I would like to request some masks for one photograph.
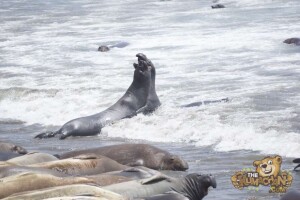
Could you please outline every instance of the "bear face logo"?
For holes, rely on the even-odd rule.
[[[273,157],[267,157],[262,160],[258,160],[253,162],[254,167],[256,167],[256,172],[259,173],[260,176],[265,177],[272,176],[272,175],[276,178],[279,174],[280,173],[282,160],[281,156],[277,156]]]

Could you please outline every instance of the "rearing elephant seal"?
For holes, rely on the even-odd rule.
[[[183,160],[179,156],[173,155],[168,152],[153,146],[146,144],[120,144],[118,145],[114,145],[95,148],[82,150],[73,151],[65,153],[58,155],[59,158],[62,159],[73,157],[83,154],[93,154],[105,156],[118,162],[124,165],[135,166],[144,166],[152,169],[161,170],[171,170],[184,171],[188,169],[188,164]]]
[[[133,82],[132,83],[124,95],[113,105],[107,109],[97,114],[85,117],[74,119],[68,122],[61,127],[58,131],[54,132],[47,132],[39,134],[34,138],[46,138],[53,137],[58,134],[60,135],[60,139],[64,139],[70,136],[86,136],[95,135],[99,133],[104,126],[113,122],[120,120],[124,118],[128,118],[132,117],[136,115],[138,110],[145,106],[147,101],[150,88],[151,78],[151,66],[148,64],[149,60],[142,54],[137,54],[138,60],[138,64],[134,64],[135,71],[134,72]]]

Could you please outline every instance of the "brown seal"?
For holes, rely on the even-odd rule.
[[[133,166],[144,166],[152,169],[161,170],[171,170],[184,171],[188,169],[188,164],[177,155],[172,155],[171,153],[148,144],[121,144],[117,145],[107,146],[89,149],[73,151],[65,153],[57,156],[62,159],[67,158],[73,157],[82,154],[86,154],[91,153],[93,154],[105,156],[114,160],[124,165]]]
[[[0,152],[12,152],[20,154],[24,154],[28,153],[27,150],[20,146],[16,145],[12,143],[4,142],[0,141]]]

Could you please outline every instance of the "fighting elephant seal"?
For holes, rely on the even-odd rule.
[[[55,170],[69,175],[77,175],[75,176],[90,175],[99,174],[112,171],[123,170],[127,168],[129,168],[128,167],[117,162],[109,158],[102,156],[98,156],[80,155],[76,157],[60,160],[29,165],[29,167],[35,167]]]
[[[74,119],[68,122],[61,127],[58,131],[54,132],[47,132],[39,134],[34,138],[46,138],[53,137],[58,134],[60,135],[60,139],[64,139],[70,136],[84,136],[95,135],[100,133],[101,129],[108,124],[115,122],[124,118],[128,118],[132,117],[136,115],[138,110],[145,106],[148,98],[148,94],[150,89],[151,75],[151,67],[148,63],[144,56],[137,54],[139,64],[134,65],[135,70],[132,84],[130,86],[124,95],[113,105],[107,109],[97,114],[85,117]]]
[[[94,183],[94,181],[81,177],[64,177],[62,178],[47,174],[43,174],[27,173],[28,172],[16,175],[7,177],[0,179],[0,198],[3,198],[16,193],[21,192],[40,189],[50,187],[66,185],[72,184],[89,183]]]
[[[22,147],[11,143],[5,142],[0,141],[0,152],[11,152],[20,154],[24,154],[28,153],[27,150]]]
[[[154,195],[160,194],[171,191],[175,191],[180,194],[186,193],[190,190],[189,195],[193,200],[198,197],[204,197],[208,192],[208,188],[211,186],[216,189],[216,181],[214,177],[210,175],[190,174],[182,178],[173,178],[160,174],[161,175],[156,175],[148,179],[144,179],[139,181],[130,181],[128,182],[115,184],[103,187],[103,188],[114,192],[120,194],[125,197],[129,198],[133,198],[150,197]]]
[[[31,191],[20,193],[13,195],[12,195],[7,198],[4,199],[7,200],[38,200],[57,197],[82,196],[80,195],[87,196],[94,196],[98,198],[100,200],[128,200],[118,194],[98,187],[89,185],[79,184],[73,184],[75,185],[70,185],[60,186]]]
[[[114,160],[124,165],[135,166],[144,166],[152,169],[161,170],[171,170],[184,171],[188,169],[188,164],[178,156],[170,154],[169,152],[163,150],[148,144],[120,144],[118,145],[114,145],[95,148],[90,149],[73,151],[65,153],[57,156],[61,159],[73,157],[82,154],[93,154],[105,156]]]
[[[284,40],[283,43],[289,44],[293,44],[297,46],[300,46],[300,38],[291,38]]]

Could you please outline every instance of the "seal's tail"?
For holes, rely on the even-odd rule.
[[[41,139],[46,138],[56,137],[54,136],[57,135],[59,131],[54,132],[50,131],[46,131],[48,132],[44,132],[39,134],[34,137],[35,138]]]

